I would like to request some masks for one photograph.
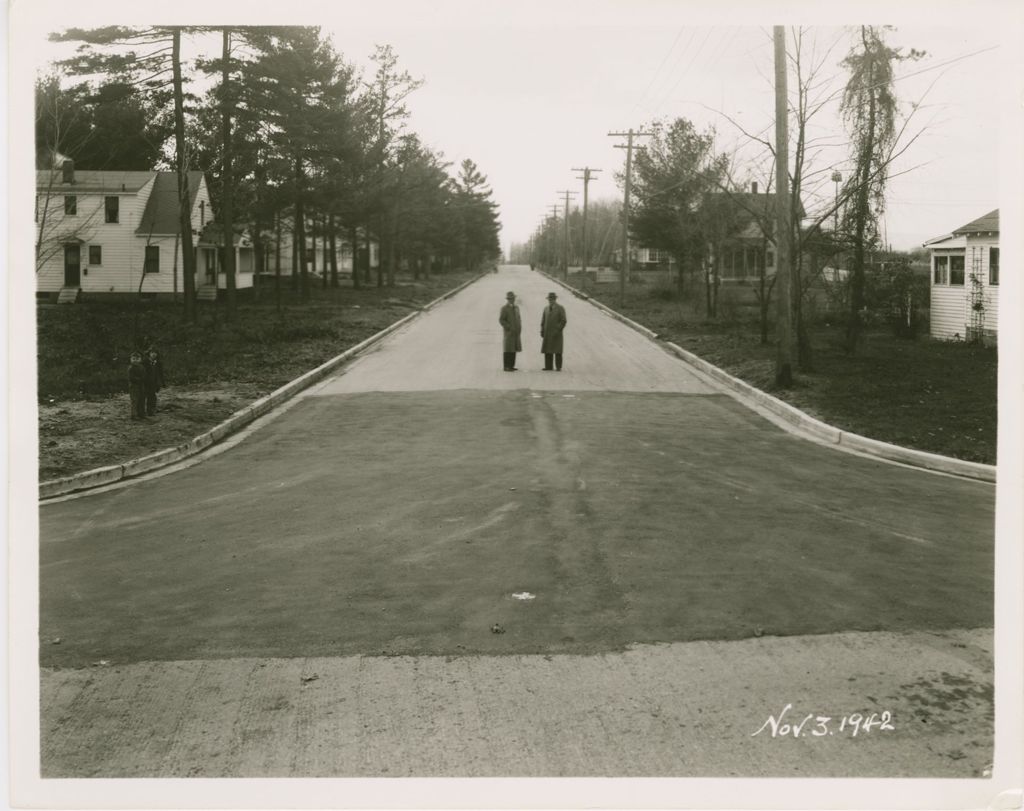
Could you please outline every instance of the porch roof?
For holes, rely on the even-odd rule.
[[[971,234],[992,233],[998,234],[999,230],[999,210],[996,209],[988,213],[953,231],[953,235],[967,235]]]

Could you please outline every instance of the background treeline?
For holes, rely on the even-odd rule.
[[[339,285],[335,250],[341,239],[358,249],[372,240],[379,244],[381,260],[374,280],[367,261],[353,275],[353,284],[393,285],[399,266],[418,275],[451,268],[474,268],[500,254],[498,212],[485,176],[468,157],[455,167],[409,128],[408,97],[423,84],[401,68],[391,46],[376,46],[371,71],[363,72],[342,57],[318,27],[183,28],[179,27],[70,29],[50,38],[80,44],[73,56],[60,62],[36,85],[36,147],[40,168],[51,167],[56,153],[74,160],[76,169],[117,170],[173,169],[178,172],[180,201],[187,202],[188,171],[200,170],[206,174],[218,223],[228,232],[248,231],[252,237],[257,269],[279,268],[281,241],[294,245],[292,275],[303,299],[308,298],[311,281],[305,254],[310,237],[324,246],[330,265],[322,269],[322,284]],[[182,229],[185,317],[195,320],[195,268],[190,233]],[[235,278],[231,251],[225,252],[227,314],[235,308]],[[182,55],[182,38],[200,47],[201,56],[187,61]],[[182,222],[187,222],[187,205],[182,205]]]

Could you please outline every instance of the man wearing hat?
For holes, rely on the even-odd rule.
[[[522,351],[521,338],[521,322],[519,309],[515,302],[515,295],[512,291],[506,294],[506,303],[500,311],[499,322],[504,330],[503,345],[503,372],[516,371],[515,362],[515,356],[518,351]]]
[[[541,326],[542,348],[545,363],[544,367],[545,371],[562,369],[563,333],[567,320],[564,308],[557,303],[557,295],[552,291],[548,296],[548,305],[543,311]]]

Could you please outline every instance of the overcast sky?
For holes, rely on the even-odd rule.
[[[501,210],[503,248],[526,240],[552,205],[560,204],[559,190],[582,191],[574,167],[589,166],[603,170],[591,185],[591,199],[622,198],[614,174],[622,169],[624,153],[607,133],[640,127],[656,118],[688,117],[700,128],[715,127],[720,150],[737,150],[741,171],[768,174],[772,166],[728,118],[751,132],[765,132],[772,141],[774,109],[770,6],[729,3],[696,12],[696,4],[658,0],[488,3],[453,0],[424,3],[384,0],[374,3],[302,4],[299,18],[266,17],[266,10],[237,9],[233,23],[313,23],[323,25],[346,60],[365,67],[376,43],[393,45],[403,67],[426,84],[409,99],[411,129],[455,163],[471,157],[488,177]],[[924,130],[894,168],[910,171],[891,180],[883,233],[895,248],[912,248],[999,206],[999,113],[995,89],[1000,70],[1000,29],[991,14],[966,14],[952,4],[914,3],[891,8],[896,27],[887,36],[893,46],[926,50],[925,58],[899,65],[896,88],[904,114],[923,100],[907,131],[907,138]],[[857,20],[834,21],[818,9],[815,16],[789,16],[804,23],[806,53],[822,58],[821,87],[841,88],[845,73],[839,64],[850,48]],[[844,169],[850,156],[836,98],[814,119],[814,135],[827,145],[810,164],[826,180],[817,191],[830,196],[835,188],[826,181],[833,168]],[[44,31],[103,22],[154,22],[136,6],[106,3],[73,17],[55,15],[34,20],[38,63],[53,54],[43,43]],[[180,22],[216,22],[200,4],[177,4]],[[813,211],[813,193],[805,203]]]

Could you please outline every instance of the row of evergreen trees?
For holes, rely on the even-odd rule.
[[[247,228],[252,233],[258,266],[276,266],[270,245],[283,228],[291,231],[303,298],[310,294],[305,248],[310,229],[333,249],[340,238],[355,243],[371,234],[380,243],[382,260],[377,285],[392,284],[400,262],[415,268],[475,267],[499,254],[497,207],[485,177],[471,159],[463,160],[457,169],[409,129],[408,97],[423,84],[401,69],[391,46],[377,46],[372,58],[375,71],[366,76],[344,59],[318,27],[189,28],[178,27],[74,29],[51,35],[52,40],[80,43],[75,55],[55,65],[53,74],[38,79],[36,93],[36,149],[40,156],[58,152],[74,159],[78,168],[136,170],[170,166],[178,171],[181,200],[187,200],[187,171],[205,171],[219,220],[229,229]],[[194,319],[194,272],[189,229],[183,229],[185,316]],[[227,250],[228,314],[235,306],[234,270]],[[189,61],[182,57],[182,38],[210,51]],[[337,268],[331,266],[324,275],[337,285]]]

